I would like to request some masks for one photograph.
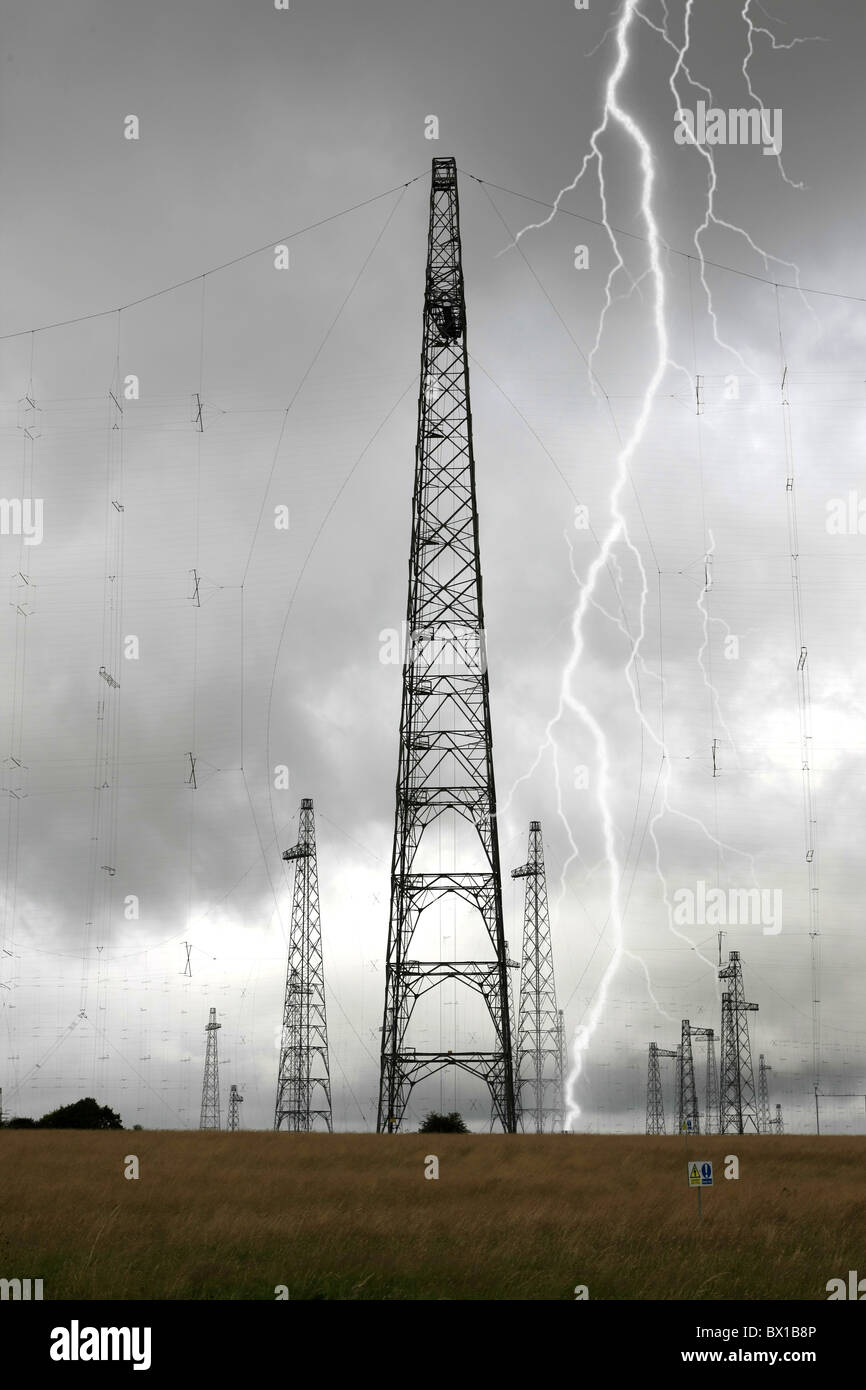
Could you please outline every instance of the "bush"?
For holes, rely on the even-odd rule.
[[[456,1133],[465,1134],[470,1132],[459,1113],[453,1112],[446,1115],[435,1112],[429,1112],[420,1128],[419,1133]]]

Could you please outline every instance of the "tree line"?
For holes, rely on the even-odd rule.
[[[13,1129],[31,1129],[36,1128],[59,1129],[112,1130],[123,1130],[122,1118],[107,1106],[100,1106],[94,1098],[88,1097],[45,1114],[38,1120],[26,1117],[16,1117],[4,1122],[2,1127]]]

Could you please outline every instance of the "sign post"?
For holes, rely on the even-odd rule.
[[[702,1221],[702,1206],[701,1195],[703,1187],[713,1186],[713,1169],[711,1161],[692,1161],[687,1164],[688,1185],[697,1189],[698,1197],[698,1220]]]

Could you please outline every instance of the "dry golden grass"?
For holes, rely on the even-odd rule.
[[[866,1140],[762,1136],[690,1139],[605,1136],[420,1136],[3,1131],[0,1135],[0,1277],[43,1278],[46,1299],[273,1299],[275,1285],[287,1285],[292,1299],[573,1299],[576,1284],[588,1285],[590,1299],[826,1299],[826,1281],[863,1265],[866,1222]],[[687,1188],[686,1158],[714,1159],[716,1185],[703,1193],[703,1222],[697,1223],[697,1194]],[[723,1158],[732,1152],[741,1160],[739,1181],[723,1179]],[[140,1158],[140,1180],[124,1179],[124,1155]],[[424,1178],[426,1154],[440,1158],[439,1181]]]

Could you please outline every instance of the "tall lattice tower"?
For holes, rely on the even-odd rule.
[[[646,1122],[646,1134],[666,1134],[665,1113],[660,1062],[661,1057],[672,1058],[677,1061],[677,1079],[676,1083],[677,1099],[679,1105],[679,1049],[660,1049],[656,1043],[649,1043]]]
[[[567,1108],[565,1091],[568,1075],[568,1059],[565,1028],[564,1011],[560,1009],[557,1016],[557,1031],[556,1040],[557,1054],[559,1061],[559,1068],[562,1079],[561,1095],[562,1093],[563,1129],[565,1124],[565,1113]]]
[[[665,1120],[658,1044],[650,1041],[648,1053],[648,1068],[646,1118],[646,1134],[665,1134]]]
[[[775,1119],[771,1121],[776,1133],[780,1135],[784,1133],[784,1127],[782,1111],[782,1105],[779,1103],[776,1104],[776,1114]]]
[[[707,1044],[705,1094],[705,1112],[704,1133],[710,1134],[719,1132],[719,1077],[715,1046],[715,1035],[713,1029],[706,1029],[705,1033]]]
[[[313,801],[305,797],[300,806],[298,843],[284,853],[283,859],[295,864],[291,922],[274,1126],[275,1130],[311,1131],[319,1124],[332,1131],[332,1115],[317,863]]]
[[[698,1101],[692,1045],[691,1040],[694,1031],[688,1019],[683,1019],[681,1024],[679,1114],[680,1130],[684,1123],[691,1132],[699,1132],[700,1127]]]
[[[522,957],[515,1074],[516,1098],[520,1128],[537,1133],[562,1129],[564,1110],[563,1079],[559,1013],[557,1008],[541,822],[530,821],[527,862],[512,871],[512,878],[526,879]]]
[[[705,1133],[713,1132],[713,1121],[718,1117],[718,1076],[715,1068],[714,1029],[691,1025],[689,1020],[682,1020],[679,1078],[679,1125],[681,1130],[684,1121],[691,1121],[689,1130],[698,1134],[701,1130],[700,1114],[692,1040],[696,1038],[707,1041],[707,1059],[705,1089],[705,1107],[703,1128]]]
[[[211,1008],[209,1012],[209,1022],[206,1026],[207,1040],[201,1105],[200,1130],[210,1129],[219,1130],[221,1126],[217,1032],[221,1026],[216,1020],[216,1008]]]
[[[719,969],[719,978],[729,982],[729,989],[722,996],[720,1111],[719,1133],[732,1133],[745,1133],[749,1128],[759,1133],[759,1125],[747,1014],[757,1011],[758,1005],[746,1002],[745,998],[739,952],[731,950],[728,965]]]
[[[237,1085],[232,1084],[230,1088],[229,1103],[228,1128],[230,1132],[236,1132],[240,1130],[240,1117],[239,1106],[243,1101],[243,1096],[239,1094]]]
[[[508,965],[504,933],[472,434],[456,164],[452,158],[433,159],[430,209],[403,685],[377,1130],[398,1131],[414,1086],[452,1066],[488,1083],[494,1115],[505,1131],[515,1131],[516,1117],[508,994]],[[438,1046],[416,1047],[422,1031],[410,1027],[418,999],[450,982],[454,1004],[459,986],[475,994],[485,1008],[485,1048],[457,1048],[457,1019],[450,1048],[439,1029]],[[457,907],[468,908],[473,922],[460,925],[461,941],[471,940],[476,959],[457,959]],[[453,930],[452,959],[444,959],[442,922],[447,914]],[[429,940],[424,952],[438,958],[419,959],[412,953],[415,935]],[[436,905],[441,909],[439,943],[429,941]],[[452,830],[451,853],[446,850],[448,827]]]
[[[771,1116],[768,1079],[768,1074],[773,1068],[766,1063],[764,1054],[759,1054],[758,1086],[758,1125],[761,1133],[771,1133]]]

